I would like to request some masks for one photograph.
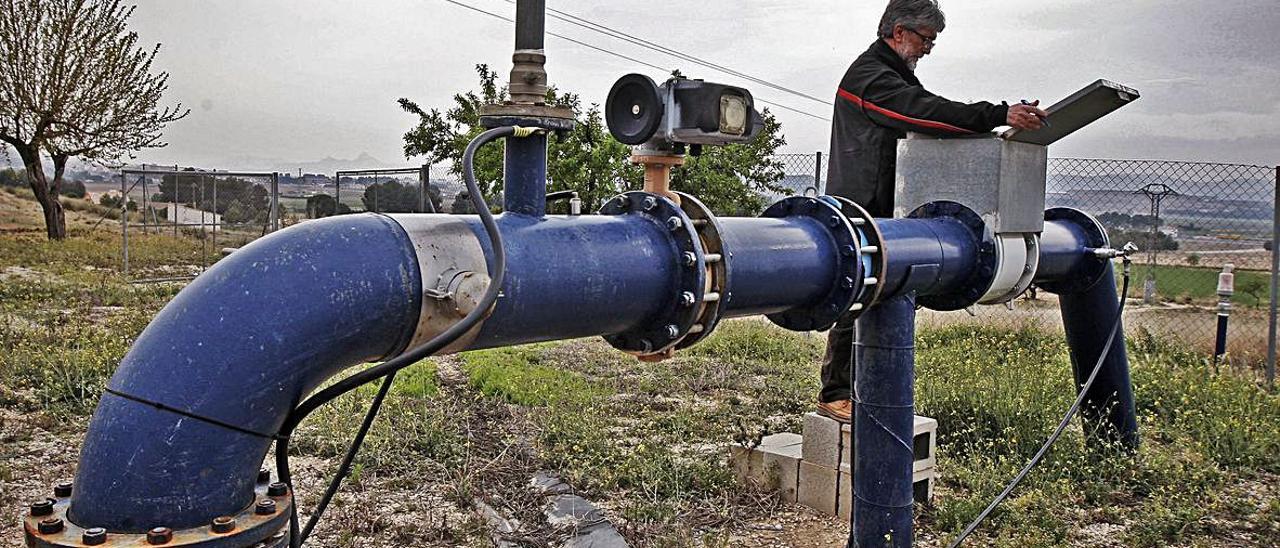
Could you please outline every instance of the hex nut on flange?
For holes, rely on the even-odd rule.
[[[72,495],[73,487],[73,483],[69,481],[63,481],[54,486],[54,492],[55,496],[61,498],[69,497]]]
[[[34,517],[45,516],[51,515],[53,512],[54,506],[52,501],[46,499],[44,500],[36,501],[30,504],[30,515]]]
[[[282,482],[274,482],[268,486],[267,494],[272,497],[285,496],[288,492],[288,485]]]
[[[147,532],[147,543],[153,545],[158,545],[165,544],[171,541],[173,537],[173,530],[167,527],[155,527]]]
[[[276,513],[276,502],[271,499],[261,499],[255,506],[255,513],[259,515],[270,515]]]
[[[83,531],[81,540],[84,545],[100,545],[105,543],[107,539],[107,531],[101,527],[92,527]]]
[[[64,524],[63,519],[55,517],[51,517],[40,521],[38,524],[38,532],[42,534],[52,534],[57,533],[63,530]]]
[[[227,533],[233,531],[236,526],[236,522],[234,518],[230,516],[218,516],[212,522],[210,528],[215,533]]]

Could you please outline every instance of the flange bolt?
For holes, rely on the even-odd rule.
[[[842,286],[845,288],[854,288],[855,280],[851,277],[844,277],[842,281]]]
[[[274,482],[268,486],[267,493],[270,496],[275,497],[287,495],[288,490],[288,485],[282,482]]]
[[[73,483],[69,481],[62,481],[55,485],[54,490],[55,496],[61,498],[70,497],[73,490]]]
[[[277,506],[275,501],[271,499],[263,499],[258,501],[255,507],[255,513],[259,515],[266,515],[275,514]]]
[[[100,545],[105,543],[107,539],[107,531],[101,527],[93,527],[85,530],[82,534],[82,543],[86,545]]]
[[[257,483],[267,483],[270,479],[270,474],[269,469],[263,468],[259,470],[257,477]]]
[[[686,307],[694,305],[696,303],[696,299],[695,295],[691,292],[686,291],[681,293],[681,304]]]
[[[173,531],[167,527],[155,527],[147,532],[147,543],[153,545],[158,545],[165,544],[171,541],[173,536]]]
[[[682,255],[684,265],[688,266],[692,266],[696,264],[697,258],[696,254],[692,252],[684,252]]]
[[[841,247],[841,253],[846,256],[853,256],[856,252],[856,248],[852,245],[845,245]]]
[[[213,519],[211,526],[211,530],[215,533],[228,533],[235,529],[236,525],[236,522],[234,518],[229,516],[220,516]]]
[[[49,515],[53,513],[54,505],[52,501],[46,499],[30,503],[30,515],[34,517],[45,516]]]
[[[656,199],[651,196],[649,197],[645,197],[642,204],[644,210],[651,210],[657,206]]]
[[[38,532],[41,534],[53,534],[62,531],[64,524],[63,519],[55,517],[51,517],[40,521],[38,525]]]
[[[674,216],[667,218],[666,225],[672,232],[681,228],[683,223],[679,217]]]
[[[676,338],[679,334],[679,327],[673,324],[670,324],[665,327],[667,338],[672,339]]]

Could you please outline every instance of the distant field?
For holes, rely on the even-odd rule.
[[[1161,299],[1169,301],[1183,301],[1189,298],[1194,301],[1217,300],[1216,291],[1220,269],[1199,267],[1162,265],[1156,265],[1155,270],[1157,294]],[[1269,300],[1269,276],[1266,272],[1248,271],[1237,271],[1235,277],[1235,293],[1232,302],[1240,306],[1264,306]],[[1143,282],[1151,269],[1146,265],[1134,264],[1133,269],[1133,279],[1128,296],[1140,299],[1143,295]],[[1258,289],[1251,293],[1243,290],[1252,288]],[[1117,279],[1120,273],[1117,265]]]

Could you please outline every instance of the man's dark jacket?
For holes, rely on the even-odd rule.
[[[827,193],[848,198],[863,206],[875,217],[892,217],[897,141],[908,131],[937,135],[957,135],[988,131],[1006,122],[1008,106],[981,102],[967,104],[948,100],[927,91],[899,55],[883,40],[878,39],[852,63],[841,81],[835,101],[828,174]]]

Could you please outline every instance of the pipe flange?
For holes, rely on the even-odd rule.
[[[725,248],[720,224],[714,213],[699,200],[687,193],[675,192],[680,198],[680,207],[691,220],[703,248],[706,277],[704,299],[695,305],[699,309],[696,322],[690,329],[687,335],[676,345],[677,349],[687,348],[700,341],[710,334],[723,316],[731,297],[726,291],[730,286],[730,253]],[[682,305],[694,296],[682,296]]]
[[[853,225],[838,207],[827,201],[811,197],[791,196],[770,205],[760,216],[778,218],[801,216],[815,220],[829,232],[838,251],[836,255],[836,283],[825,297],[808,306],[797,307],[766,316],[774,323],[784,328],[797,331],[824,330],[829,328],[850,309],[865,286],[860,237]]]
[[[862,269],[866,276],[874,277],[879,283],[865,285],[855,298],[854,304],[850,307],[849,312],[855,318],[859,316],[879,300],[886,279],[888,263],[883,236],[874,218],[865,208],[846,198],[839,196],[825,196],[838,203],[841,211],[854,227],[859,237]]]
[[[1086,238],[1086,246],[1097,249],[1110,247],[1109,236],[1099,221],[1091,215],[1078,209],[1063,207],[1054,207],[1046,210],[1044,214],[1045,221],[1063,221],[1073,223],[1084,231]],[[1038,283],[1038,287],[1055,294],[1062,294],[1082,292],[1092,287],[1101,280],[1108,268],[1112,268],[1111,262],[1106,260],[1099,260],[1095,262],[1083,261],[1084,267],[1077,272],[1058,281]]]
[[[194,548],[241,548],[249,546],[265,548],[286,548],[289,544],[289,519],[292,509],[293,499],[291,490],[282,483],[275,484],[259,481],[255,487],[253,500],[235,515],[213,518],[209,524],[185,529],[171,529],[159,524],[144,533],[118,533],[105,531],[98,527],[82,527],[74,523],[68,516],[71,501],[70,492],[55,492],[55,496],[34,505],[22,516],[27,548],[58,548],[81,547],[88,545],[105,546],[148,546]]]
[[[648,323],[615,334],[605,335],[604,339],[617,349],[645,358],[661,358],[670,356],[678,343],[687,336],[699,319],[700,307],[694,305],[703,303],[707,295],[707,274],[706,255],[693,220],[675,203],[660,195],[639,191],[631,191],[613,198],[601,206],[600,213],[606,215],[636,215],[656,224],[671,237],[678,263],[675,290],[669,301],[661,306],[659,315]]]
[[[957,202],[945,201],[935,201],[918,207],[909,214],[908,218],[928,219],[946,217],[952,219],[966,227],[973,235],[978,247],[977,264],[968,281],[960,291],[947,294],[918,296],[917,303],[926,308],[941,311],[948,311],[964,309],[977,303],[990,287],[995,278],[998,262],[994,237],[986,229],[985,223],[979,215],[971,209]]]

